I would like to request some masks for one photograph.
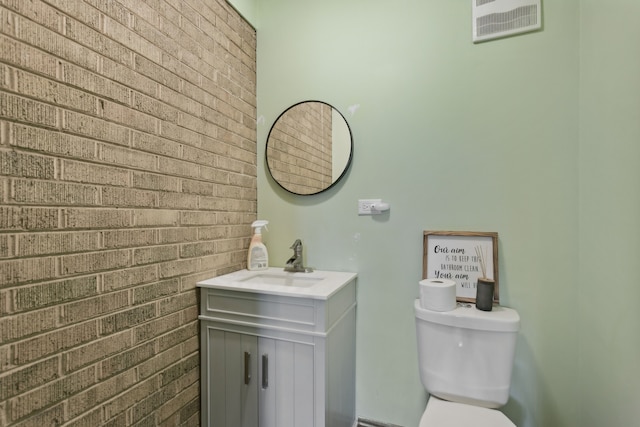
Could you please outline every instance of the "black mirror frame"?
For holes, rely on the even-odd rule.
[[[286,109],[276,118],[271,127],[268,134],[265,146],[265,163],[271,177],[282,189],[292,194],[303,196],[310,196],[322,193],[332,188],[344,178],[352,162],[354,149],[353,133],[348,122],[342,113],[332,105],[326,102],[317,100],[305,100],[292,105]],[[345,123],[349,132],[350,143],[348,159],[340,175],[329,185],[323,189],[313,193],[298,193],[287,188],[276,179],[269,165],[268,154],[269,141],[274,128],[282,116],[295,107],[308,102],[319,103],[326,105],[341,116]]]

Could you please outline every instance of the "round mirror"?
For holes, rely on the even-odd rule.
[[[352,158],[353,144],[350,128],[341,113],[330,105],[320,101],[304,101],[288,108],[275,121],[268,135],[266,149],[266,163],[272,178],[285,190],[298,195],[312,195],[326,190],[335,184],[345,175]]]

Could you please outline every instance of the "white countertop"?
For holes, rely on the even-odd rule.
[[[271,267],[266,270],[254,271],[242,270],[198,282],[197,287],[258,293],[294,297],[299,297],[326,300],[344,286],[356,278],[357,273],[318,270],[308,273],[298,272],[300,273],[285,272],[283,268]]]

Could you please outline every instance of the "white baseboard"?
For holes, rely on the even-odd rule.
[[[353,427],[402,427],[394,424],[389,424],[375,421],[359,418]]]

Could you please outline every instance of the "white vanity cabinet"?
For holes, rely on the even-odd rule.
[[[208,423],[202,425],[247,427],[254,426],[314,426],[314,410],[313,406],[314,386],[313,376],[314,364],[314,347],[308,344],[223,331],[213,328],[207,328],[208,352],[209,405]]]
[[[327,294],[309,292],[275,286],[258,291],[250,286],[219,286],[209,281],[200,282],[201,366],[201,409],[202,427],[351,427],[355,420],[355,344],[356,288],[355,274],[347,273],[345,284]]]

